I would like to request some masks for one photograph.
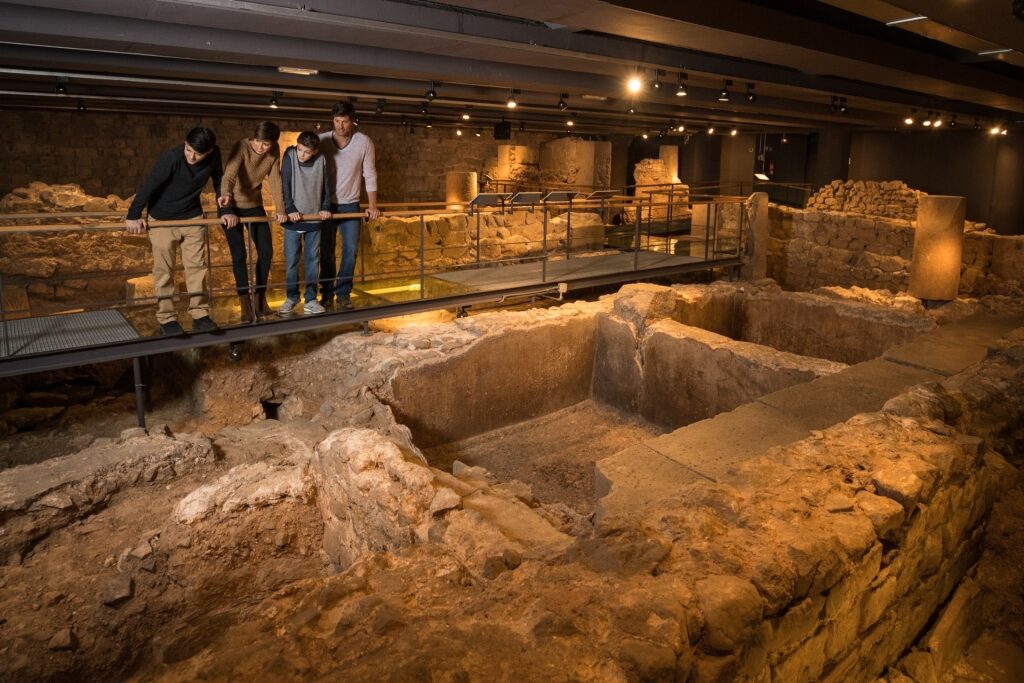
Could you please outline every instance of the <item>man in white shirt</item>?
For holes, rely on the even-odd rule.
[[[356,131],[354,106],[349,102],[338,102],[332,107],[333,131],[320,134],[320,151],[326,160],[330,187],[332,213],[358,213],[361,186],[364,181],[369,204],[364,213],[366,219],[375,219],[381,215],[377,205],[377,178],[373,143],[366,134]],[[321,303],[327,308],[332,306],[336,294],[340,310],[352,309],[350,298],[361,219],[350,218],[334,221],[323,229],[321,237],[321,261],[320,265]],[[340,272],[336,270],[335,243],[340,232],[342,247]]]

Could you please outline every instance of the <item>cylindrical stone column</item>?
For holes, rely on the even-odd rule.
[[[451,210],[465,210],[467,205],[478,193],[478,177],[476,172],[466,172],[448,171],[446,175],[446,205]]]
[[[965,197],[928,195],[920,197],[919,201],[908,292],[912,296],[926,300],[951,301],[956,299],[959,288],[966,203]]]

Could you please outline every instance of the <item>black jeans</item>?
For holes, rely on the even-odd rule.
[[[249,236],[255,246],[256,257],[254,293],[263,293],[266,289],[271,266],[273,246],[269,222],[255,222],[253,223],[241,223],[234,228],[223,228],[232,259],[232,268],[238,294],[247,294],[249,290],[249,275],[248,271],[246,241],[244,231],[248,230]],[[240,218],[266,216],[265,210],[259,207],[245,209],[235,207],[232,212]]]

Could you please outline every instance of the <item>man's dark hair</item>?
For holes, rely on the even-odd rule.
[[[275,143],[280,138],[280,129],[276,123],[269,121],[263,121],[258,124],[253,133],[252,138],[258,141]]]
[[[185,142],[194,150],[200,154],[205,154],[213,150],[216,145],[216,136],[210,128],[201,127],[197,127],[190,130],[185,137]]]
[[[332,117],[340,117],[347,116],[355,120],[355,109],[352,103],[348,101],[341,101],[334,104],[332,108]]]
[[[297,144],[300,144],[314,151],[318,150],[319,142],[319,138],[318,134],[312,131],[302,131],[297,138]]]

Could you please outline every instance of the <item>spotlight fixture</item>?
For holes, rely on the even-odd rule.
[[[989,130],[990,134],[995,135],[1005,134],[1005,129],[999,124],[997,123]]]
[[[677,87],[675,95],[678,97],[686,97],[688,93],[686,86],[684,82],[687,78],[687,74],[680,72],[678,75],[677,83]]]
[[[558,102],[557,106],[559,111],[563,111],[567,109],[568,105],[565,101],[569,94],[565,93],[562,93]]]
[[[718,95],[718,101],[723,102],[730,102],[730,93],[728,89],[728,85],[732,85],[732,81],[727,79],[723,81],[723,86]]]
[[[567,127],[572,127],[576,124],[574,124],[574,120],[570,119],[569,118],[566,122]]]
[[[933,113],[930,111],[928,111],[925,119],[921,124],[926,127],[931,127],[933,123]]]
[[[457,127],[455,132],[456,134],[456,136],[460,136],[460,138],[463,134],[461,127]]]
[[[58,78],[56,84],[55,90],[56,94],[61,95],[66,95],[68,92],[66,79],[62,78]]]
[[[658,139],[662,139],[666,136],[665,135],[664,131],[658,131],[657,137]]]
[[[86,110],[86,106],[83,100],[79,99],[77,102],[77,111],[83,114]]]
[[[738,129],[734,128],[732,128],[730,132],[731,137],[732,136],[736,136],[738,133]]]
[[[713,125],[709,124],[706,131],[708,135],[712,135],[715,133],[715,129]]]
[[[408,125],[408,121],[406,117],[404,116],[403,116],[400,123],[401,123],[402,126],[404,126]]]
[[[975,118],[973,126],[974,131],[975,130],[980,130],[980,123],[978,118]]]
[[[656,91],[660,91],[661,86],[660,77],[661,73],[662,73],[660,69],[655,69],[655,77],[651,84],[652,89]]]
[[[915,120],[917,112],[916,109],[912,109],[910,114],[904,119],[904,125],[912,125]]]
[[[432,128],[432,120],[428,118],[425,123],[425,127],[428,128]]]
[[[685,125],[683,124],[679,124],[676,128],[677,132],[684,132],[685,130]]]
[[[506,102],[508,108],[513,109],[517,107],[517,103],[515,95],[516,95],[516,90],[511,88],[510,94]]]
[[[526,129],[524,121],[519,124],[519,132],[525,132]]]
[[[747,102],[753,104],[756,100],[756,95],[754,92],[754,83],[747,83],[747,91],[746,98]]]
[[[839,105],[838,109],[839,113],[844,114],[848,111],[847,102],[847,97],[839,97]]]
[[[1004,127],[1003,127],[1000,132],[1000,135],[1005,136],[1008,134],[1008,129]]]
[[[649,137],[648,133],[644,132],[641,137],[645,140],[649,139]]]
[[[432,81],[431,80],[430,87],[426,92],[424,96],[429,101],[431,101],[437,97],[436,86],[437,86],[436,82]]]
[[[635,114],[635,105],[631,102],[628,107],[627,112],[630,114]]]
[[[629,92],[634,93],[638,93],[642,87],[642,83],[639,71],[629,79],[627,83],[627,88]]]
[[[428,104],[429,103],[425,102],[421,104],[420,109],[420,114],[425,115],[427,114],[428,110]]]
[[[939,113],[933,123],[933,129],[937,129],[943,125],[943,121],[940,114]]]
[[[383,114],[385,106],[386,100],[382,99],[378,99],[375,111],[376,114],[379,115]]]
[[[829,112],[835,114],[839,112],[839,100],[838,96],[833,95],[831,98],[829,108]]]
[[[785,131],[782,135],[781,140],[781,144],[788,144],[789,140]]]
[[[958,115],[954,114],[951,117],[950,124],[949,124],[951,128],[954,128],[958,126],[957,116]]]
[[[278,109],[278,100],[282,93],[274,91],[269,103],[269,107],[273,109]]]
[[[462,120],[470,120],[471,116],[468,112],[463,112],[461,115]]]
[[[481,137],[482,135],[482,129],[480,129],[478,128],[475,133],[476,138],[477,137]]]

